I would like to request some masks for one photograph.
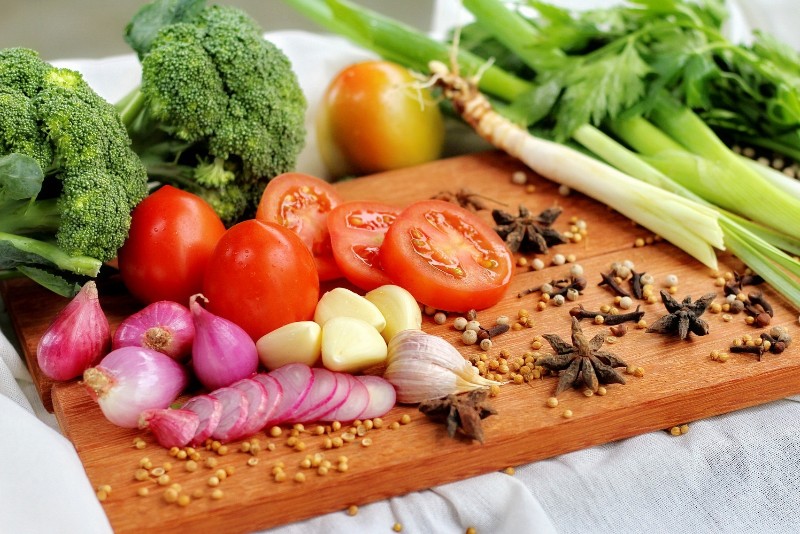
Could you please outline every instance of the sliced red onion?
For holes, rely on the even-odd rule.
[[[100,306],[97,288],[94,281],[87,281],[71,301],[57,315],[40,339],[37,349],[37,362],[44,375],[53,380],[64,381],[79,377],[88,368],[98,363],[109,351],[111,347],[110,325]]]
[[[281,384],[283,393],[282,397],[271,418],[271,424],[278,424],[288,420],[288,417],[295,413],[296,409],[303,401],[313,385],[314,376],[310,367],[304,364],[298,363],[291,363],[278,368],[268,373]]]
[[[288,421],[301,423],[306,422],[316,421],[320,415],[328,411],[327,405],[334,396],[337,389],[338,383],[334,373],[324,368],[311,368],[314,378],[312,386],[302,403],[296,408],[294,413],[286,417]]]
[[[257,370],[259,361],[255,343],[252,339],[241,327],[226,319],[215,315],[203,308],[198,299],[206,299],[201,295],[193,295],[190,300],[190,306],[195,328],[195,336],[192,354],[192,365],[197,378],[209,391],[228,386],[238,380],[252,376]]]
[[[240,432],[242,436],[249,436],[263,429],[267,422],[269,416],[274,408],[269,395],[262,383],[250,378],[246,378],[233,383],[230,387],[241,390],[246,396],[248,401],[248,414],[244,425]]]
[[[223,405],[217,398],[207,394],[202,394],[191,398],[181,408],[195,412],[199,417],[199,423],[195,434],[189,442],[192,445],[201,445],[210,437],[218,425],[222,415]]]
[[[323,420],[328,421],[334,421],[347,422],[352,421],[360,417],[361,413],[365,410],[369,403],[369,392],[366,386],[352,375],[345,373],[341,373],[348,378],[351,387],[346,401],[336,409],[326,414]]]
[[[267,393],[269,401],[270,409],[264,426],[273,424],[275,414],[280,402],[283,397],[283,388],[278,380],[266,373],[258,373],[251,378],[261,383]]]
[[[303,419],[297,422],[327,421],[325,416],[337,409],[347,400],[351,387],[351,383],[346,373],[332,372],[336,382],[336,387],[335,392],[331,396],[326,403],[312,413],[307,414]]]
[[[140,416],[138,425],[140,429],[149,429],[159,444],[166,448],[187,446],[195,434],[199,424],[200,419],[196,412],[183,409],[149,409],[143,411]]]
[[[370,419],[383,416],[387,413],[395,406],[396,400],[396,391],[393,385],[382,377],[371,375],[355,375],[355,379],[365,385],[369,393],[369,403],[362,413],[357,417],[360,419]]]
[[[211,437],[222,442],[228,442],[242,437],[242,430],[247,420],[249,405],[245,393],[238,389],[230,387],[221,387],[210,394],[222,403],[222,414],[219,422],[213,431]]]
[[[162,353],[142,347],[123,347],[111,352],[103,358],[97,366],[86,369],[83,374],[83,384],[91,396],[98,404],[105,417],[112,423],[125,428],[137,428],[140,414],[147,409],[167,408],[185,388],[188,382],[187,373],[181,365]]]
[[[184,362],[191,354],[195,331],[191,313],[186,306],[172,301],[158,301],[150,304],[141,310],[127,317],[119,326],[114,335],[112,345],[113,350],[124,346],[142,346],[156,350],[165,354],[178,361]]]

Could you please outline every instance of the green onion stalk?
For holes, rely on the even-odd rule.
[[[639,201],[636,209],[624,211],[625,215],[669,240],[706,265],[716,266],[716,256],[709,257],[708,246],[728,250],[769,283],[795,307],[800,308],[800,262],[784,252],[800,253],[800,198],[791,188],[782,186],[780,177],[766,177],[727,148],[711,129],[691,110],[663,92],[642,90],[641,99],[648,95],[649,120],[638,114],[623,114],[624,108],[636,108],[636,102],[621,102],[618,116],[604,118],[602,127],[608,127],[609,134],[586,120],[569,129],[569,137],[616,170],[664,193],[644,204]],[[288,4],[324,28],[388,59],[422,72],[428,72],[432,61],[443,63],[466,78],[477,78],[478,88],[496,103],[494,110],[519,123],[519,111],[543,86],[512,74],[476,55],[431,38],[408,26],[345,0],[283,0]],[[499,41],[535,72],[559,59],[551,48],[543,58],[539,47],[528,45],[539,42],[540,29],[499,0],[464,0],[463,4],[474,15],[479,26]],[[714,221],[682,235],[671,228],[675,220],[706,217],[710,210],[714,212]],[[616,209],[619,204],[610,192],[593,189],[586,193]],[[683,198],[682,202],[663,202],[673,196]],[[615,183],[608,183],[606,190],[617,189]],[[528,117],[537,115],[537,110],[527,110]],[[631,50],[632,46],[620,46],[620,50]],[[541,175],[559,181],[547,172]]]

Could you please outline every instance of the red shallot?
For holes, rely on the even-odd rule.
[[[152,409],[144,410],[140,415],[138,425],[140,429],[149,429],[159,444],[166,448],[177,447],[183,447],[190,443],[195,434],[199,424],[200,419],[196,412],[183,409]]]
[[[334,399],[338,384],[335,373],[324,368],[311,368],[314,378],[312,386],[304,400],[295,410],[293,414],[287,416],[288,420],[295,422],[312,422],[318,420],[319,416],[331,410],[325,407]]]
[[[393,408],[396,402],[396,392],[393,385],[389,382],[381,377],[372,375],[356,375],[355,379],[365,385],[369,393],[369,403],[362,413],[357,417],[360,419],[370,419],[383,416]]]
[[[246,396],[248,403],[248,414],[245,423],[240,431],[241,436],[248,436],[254,434],[262,429],[266,424],[269,417],[277,404],[271,404],[272,399],[261,382],[250,378],[245,378],[233,383],[230,387],[241,390]]]
[[[369,395],[369,391],[366,386],[352,375],[348,374],[344,374],[348,379],[350,383],[350,388],[347,400],[342,405],[321,417],[322,421],[335,421],[346,422],[353,421],[360,417],[361,413],[367,408],[370,400]]]
[[[255,343],[252,339],[242,328],[231,321],[211,313],[200,304],[199,299],[207,300],[201,294],[190,297],[190,307],[195,328],[195,335],[192,353],[192,366],[198,379],[209,391],[228,386],[240,379],[249,377],[256,373],[259,361]]]
[[[44,375],[53,380],[64,381],[79,377],[89,367],[96,364],[111,349],[110,325],[100,306],[97,288],[94,281],[87,281],[76,295],[58,314],[40,339],[37,349],[37,362]]]
[[[98,404],[105,417],[113,424],[127,428],[137,428],[140,414],[146,409],[167,408],[184,389],[188,382],[187,373],[181,365],[162,353],[142,347],[122,347],[107,354],[96,366],[86,369],[83,374],[83,383],[90,395]]]
[[[210,437],[218,425],[222,415],[223,405],[217,398],[207,394],[203,394],[190,398],[182,407],[183,410],[187,410],[195,412],[199,418],[198,426],[194,435],[191,439],[189,443],[196,446],[202,444]]]
[[[216,426],[211,435],[212,438],[221,442],[228,442],[239,438],[243,436],[242,431],[246,422],[249,408],[247,396],[239,389],[228,387],[221,387],[210,394],[221,402],[222,406],[222,414],[219,422]]]
[[[264,426],[271,425],[275,420],[278,407],[283,397],[283,389],[279,381],[268,373],[258,373],[251,378],[261,383],[268,395],[268,402],[272,407]]]
[[[290,421],[298,406],[300,406],[311,389],[314,381],[314,375],[310,367],[304,364],[298,363],[291,363],[278,368],[268,373],[280,383],[283,393],[282,397],[271,418],[273,424],[277,424],[286,421]]]
[[[168,301],[158,301],[150,304],[141,310],[131,315],[120,324],[114,335],[112,345],[113,350],[124,346],[142,346],[156,350],[165,354],[178,361],[185,361],[191,354],[195,330],[191,313],[187,307],[176,302]]]

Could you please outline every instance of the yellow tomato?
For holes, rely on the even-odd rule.
[[[403,67],[394,63],[376,60],[357,63],[342,70],[329,85],[324,95],[317,121],[317,136],[321,156],[330,173],[335,177],[366,174],[410,166],[437,159],[441,154],[445,135],[442,114],[429,92]]]

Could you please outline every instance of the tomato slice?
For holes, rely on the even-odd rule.
[[[319,178],[307,174],[291,172],[282,174],[270,180],[260,200],[255,219],[267,222],[275,222],[295,232],[312,252],[318,270],[320,282],[341,277],[341,273],[332,254],[330,238],[327,225],[327,215],[335,207],[341,203],[341,197],[332,185]]]
[[[382,285],[390,284],[391,280],[382,270],[379,259],[379,251],[383,242],[385,233],[400,213],[400,208],[376,202],[362,201],[343,202],[328,214],[328,227],[330,234],[334,258],[345,278],[356,286],[365,291],[369,291]]]
[[[426,200],[411,204],[403,210],[388,230],[380,250],[381,266],[393,283],[404,287],[421,303],[446,311],[466,311],[470,309],[485,309],[495,304],[503,297],[510,282],[513,270],[512,258],[503,241],[492,228],[477,215],[453,203],[439,200]]]

